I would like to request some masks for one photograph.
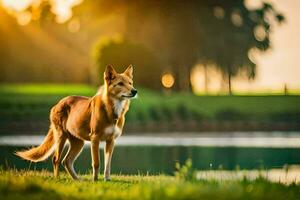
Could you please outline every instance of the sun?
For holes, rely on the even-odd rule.
[[[0,0],[0,4],[8,13],[17,18],[17,20],[20,25],[24,25],[28,24],[31,20],[31,15],[27,9],[32,6],[36,8],[38,8],[40,4],[41,4],[43,0]],[[72,16],[73,15],[72,10],[73,7],[82,3],[83,0],[49,0],[48,2],[51,7],[51,11],[56,17],[56,22],[59,23],[64,23],[68,21]]]
[[[0,0],[1,4],[5,9],[17,11],[23,11],[27,8],[32,4],[34,0]]]

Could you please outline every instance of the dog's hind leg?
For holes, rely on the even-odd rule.
[[[60,135],[55,138],[56,147],[52,160],[54,173],[54,177],[58,177],[59,173],[59,166],[61,158],[62,153],[66,140],[66,136],[64,135]]]
[[[84,143],[84,141],[77,138],[71,135],[68,137],[70,144],[69,149],[67,153],[62,162],[66,170],[73,179],[77,180],[79,179],[74,169],[73,164],[77,157],[81,151],[83,147]]]

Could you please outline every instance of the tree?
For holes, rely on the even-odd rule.
[[[254,78],[256,66],[252,59],[250,60],[248,54],[254,48],[264,51],[270,47],[269,35],[275,22],[282,22],[284,18],[269,4],[265,3],[262,7],[255,10],[248,10],[245,6],[243,0],[229,0],[225,1],[217,0],[209,0],[199,1],[195,0],[187,1],[154,1],[147,1],[143,0],[129,6],[126,36],[131,40],[138,41],[145,44],[156,52],[159,57],[172,68],[177,84],[175,89],[188,91],[190,87],[190,73],[191,69],[195,64],[200,63],[206,66],[213,64],[219,68],[228,82],[229,93],[231,93],[231,81],[233,76],[237,76],[242,71],[246,71],[249,78]],[[270,15],[274,20],[270,19]]]
[[[123,72],[125,68],[131,64],[134,68],[134,76],[135,84],[148,88],[155,89],[157,90],[161,88],[160,80],[160,76],[157,76],[157,74],[162,74],[162,68],[161,64],[154,54],[148,48],[141,44],[138,44],[127,41],[115,41],[111,40],[107,43],[103,43],[101,39],[94,47],[93,55],[95,63],[97,68],[97,72],[100,76],[100,81],[97,82],[103,82],[103,75],[106,65],[112,64],[119,73]]]
[[[206,28],[206,35],[209,35],[210,40],[207,40],[207,37],[201,37],[200,44],[206,48],[200,48],[201,63],[214,63],[221,71],[224,77],[228,82],[228,91],[230,95],[232,92],[232,85],[231,83],[232,77],[239,75],[239,72],[245,71],[248,78],[254,78],[256,71],[256,65],[253,59],[251,59],[253,51],[265,51],[270,48],[270,33],[275,22],[283,22],[284,17],[269,4],[264,3],[262,7],[254,10],[248,10],[242,1],[209,1],[207,3],[212,10],[213,16],[207,17],[208,20],[201,20],[201,26]]]
[[[194,24],[195,14],[193,7],[194,6],[193,1],[172,1],[172,3],[169,1],[145,1],[145,0],[129,6],[127,21],[128,27],[127,25],[126,37],[132,40],[140,42],[146,45],[153,50],[162,62],[167,70],[171,69],[175,77],[175,89],[181,91],[190,91],[191,86],[190,81],[190,69],[197,59],[197,48],[198,44],[194,41],[197,39],[197,28]]]
[[[115,56],[118,51],[124,53],[129,58],[121,57],[120,62],[113,59],[104,61],[108,63],[114,62],[121,65],[128,62],[135,63],[133,59],[137,59],[136,66],[140,69],[142,78],[151,71],[151,76],[147,77],[149,83],[154,83],[156,89],[160,82],[161,72],[170,71],[175,75],[175,89],[181,91],[191,91],[190,77],[191,69],[197,64],[202,64],[207,68],[213,65],[219,69],[227,80],[229,93],[231,93],[231,83],[232,77],[240,75],[240,72],[246,72],[248,78],[255,78],[256,66],[254,61],[249,54],[254,51],[265,51],[271,47],[269,35],[273,28],[275,23],[283,21],[284,17],[273,8],[271,4],[264,3],[261,8],[250,10],[245,7],[244,0],[191,0],[187,1],[177,0],[170,1],[166,0],[155,1],[143,0],[116,1],[112,2],[101,0],[97,1],[86,0],[79,6],[72,6],[73,14],[81,30],[70,35],[69,28],[72,21],[66,21],[65,25],[56,24],[57,16],[52,13],[52,8],[56,1],[42,1],[38,9],[33,5],[27,8],[26,12],[32,12],[32,22],[25,27],[17,27],[16,23],[2,24],[2,30],[8,30],[0,33],[12,53],[7,56],[1,56],[8,62],[4,67],[13,77],[2,76],[1,79],[10,80],[60,81],[67,82],[90,82],[91,77],[98,77],[93,73],[82,73],[89,70],[89,55],[91,44],[95,42],[97,37],[113,37],[113,35],[121,35],[125,40],[121,43],[116,44],[112,43],[100,53],[108,52]],[[154,59],[150,62],[142,62],[143,52],[145,57]],[[14,34],[20,39],[20,41],[7,39]],[[9,22],[13,21],[6,15],[0,17]],[[151,86],[143,80],[143,84]],[[10,73],[15,70],[19,73]],[[32,51],[27,51],[29,46]],[[65,54],[57,54],[58,51]],[[104,53],[108,59],[108,53]],[[24,72],[29,74],[24,76]]]

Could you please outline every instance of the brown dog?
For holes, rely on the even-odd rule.
[[[133,69],[131,65],[123,73],[118,74],[110,64],[104,72],[104,78],[105,82],[96,95],[90,98],[79,96],[69,96],[63,99],[51,109],[50,118],[51,123],[48,134],[40,146],[24,151],[16,152],[17,155],[24,159],[36,162],[42,161],[49,157],[54,151],[53,162],[54,176],[57,177],[59,173],[59,166],[64,145],[67,139],[70,144],[68,152],[62,162],[66,170],[74,180],[79,178],[74,170],[73,164],[82,149],[84,144],[84,140],[91,141],[91,149],[93,173],[93,180],[98,180],[99,162],[99,141],[106,141],[105,152],[104,154],[105,160],[104,174],[105,180],[110,180],[110,176],[111,160],[114,147],[115,139],[121,135],[125,120],[125,115],[129,108],[130,101],[137,93],[133,86]]]

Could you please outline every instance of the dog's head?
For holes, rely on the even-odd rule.
[[[137,91],[133,86],[133,68],[131,64],[123,73],[117,73],[112,66],[113,65],[108,65],[104,73],[104,78],[106,86],[107,92],[107,94],[114,98],[121,99],[129,99],[135,97],[137,93]]]

